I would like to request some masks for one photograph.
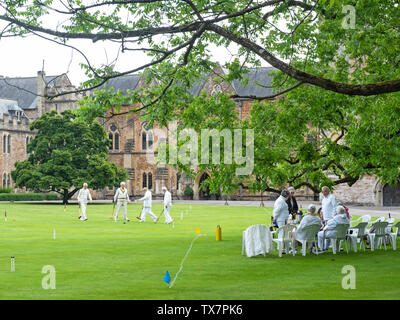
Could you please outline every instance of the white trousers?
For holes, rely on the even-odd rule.
[[[324,231],[319,231],[318,234],[318,246],[320,250],[327,250],[329,247],[330,243],[330,239],[326,238],[324,243],[323,237],[324,239]]]
[[[127,217],[127,200],[117,200],[117,204],[115,216],[115,221],[117,221],[120,208],[123,207],[124,218],[126,221]]]
[[[154,223],[157,219],[156,215],[152,212],[150,207],[143,207],[141,215],[141,221],[145,222],[146,214],[147,213],[151,216],[154,221]]]
[[[171,223],[173,219],[171,217],[169,213],[170,211],[170,206],[166,206],[168,207],[166,209],[164,205],[165,224],[166,223]]]
[[[80,202],[80,208],[81,206],[80,214],[81,218],[79,219],[83,220],[87,219],[86,214],[86,209],[87,203],[83,202]]]

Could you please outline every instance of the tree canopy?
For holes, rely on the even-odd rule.
[[[110,107],[135,104],[137,112],[144,111],[143,117],[150,125],[156,121],[163,127],[172,121],[179,121],[182,127],[197,129],[210,128],[218,130],[254,129],[254,170],[251,176],[239,176],[234,174],[238,164],[220,165],[201,165],[199,169],[207,169],[213,175],[212,192],[220,186],[223,193],[229,193],[241,186],[262,190],[277,190],[287,182],[297,187],[306,186],[318,193],[322,184],[354,183],[365,174],[375,174],[384,182],[396,183],[399,176],[399,113],[398,106],[400,86],[400,18],[399,1],[391,0],[226,0],[105,0],[101,1],[7,0],[1,4],[0,20],[7,23],[0,36],[22,36],[33,34],[74,49],[85,57],[86,62],[83,66],[89,79],[81,90],[100,88],[110,79],[123,75],[140,72],[149,85],[124,95],[111,89],[95,90],[95,95],[83,98],[79,115],[89,121],[104,114]],[[245,85],[248,68],[260,66],[265,61],[277,69],[272,86],[273,96],[257,97],[220,94],[210,99],[203,95],[191,96],[187,91],[205,74],[212,74],[216,67],[212,52],[215,47],[229,48],[231,56],[223,67],[228,71],[214,76],[221,81],[240,79]],[[134,56],[138,51],[147,52],[149,59],[121,70],[115,70],[115,61],[105,65],[95,65],[85,56],[84,47],[74,47],[74,39],[86,40],[91,43],[100,41],[119,44],[121,54]],[[254,99],[258,101],[254,106],[250,118],[243,121],[238,120],[233,99]],[[57,17],[61,24],[49,22],[49,15]],[[190,165],[177,164],[189,172]]]
[[[117,168],[115,164],[107,161],[109,140],[103,127],[97,122],[88,123],[76,120],[76,116],[70,111],[65,111],[60,115],[55,111],[43,115],[31,124],[30,129],[38,132],[28,146],[29,159],[14,164],[16,168],[11,174],[16,186],[41,191],[54,191],[62,195],[65,204],[81,187],[84,182],[88,183],[89,187],[95,189],[118,186],[120,182],[127,179],[127,174],[125,170]]]
[[[86,89],[99,86],[111,78],[141,71],[152,66],[152,78],[160,79],[160,91],[153,91],[153,99],[141,101],[146,105],[159,101],[170,88],[177,84],[186,84],[190,86],[201,73],[212,70],[212,51],[214,47],[228,47],[233,44],[232,61],[225,65],[230,71],[228,78],[241,78],[244,71],[242,65],[250,66],[259,65],[261,61],[267,62],[296,81],[296,86],[310,84],[327,90],[349,95],[367,96],[400,91],[399,55],[400,37],[399,21],[400,17],[399,2],[394,0],[245,0],[230,1],[200,0],[108,0],[87,1],[75,0],[62,1],[56,0],[5,0],[0,7],[0,20],[5,24],[0,37],[35,35],[74,49],[86,59],[84,67],[90,80],[85,83]],[[119,43],[121,54],[134,54],[138,51],[147,52],[150,58],[142,64],[125,70],[114,70],[115,61],[99,66],[93,65],[85,55],[85,46],[77,47],[69,41],[79,39],[95,42]],[[235,56],[241,58],[241,65],[237,66],[234,61]],[[276,87],[277,91],[285,89],[284,82]],[[326,65],[332,65],[331,72],[326,73]],[[351,78],[348,69],[352,69]]]

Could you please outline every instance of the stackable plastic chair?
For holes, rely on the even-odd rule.
[[[357,252],[357,243],[359,239],[360,241],[360,251],[363,245],[364,249],[364,252],[366,248],[363,238],[366,234],[366,229],[368,222],[362,222],[357,225],[357,226],[349,228],[347,233],[347,237],[351,240],[351,244],[353,248],[354,252]]]
[[[357,222],[365,222],[369,223],[371,220],[371,216],[369,215],[364,215],[355,220],[350,221],[350,223],[351,225]]]
[[[339,252],[342,244],[342,241],[346,242],[345,243],[346,252],[348,253],[348,249],[347,242],[348,238],[346,237],[348,229],[349,229],[349,224],[337,224],[334,230],[336,230],[336,236],[335,238],[325,237],[325,230],[324,235],[324,241],[325,239],[325,238],[333,240],[332,241],[332,246],[333,254],[336,254],[337,249]]]
[[[306,231],[306,239],[304,240],[296,240],[299,241],[302,245],[302,255],[304,256],[306,255],[307,247],[307,243],[310,247],[314,244],[316,248],[316,253],[318,256],[318,245],[317,234],[321,227],[320,225],[316,224],[312,225],[310,225],[305,227],[303,230]]]
[[[385,237],[387,233],[386,231],[387,225],[388,227],[388,222],[381,222],[379,221],[372,224],[375,229],[375,233],[369,233],[367,234],[370,242],[371,247],[371,251],[374,251],[375,247],[375,240],[377,245],[376,244],[377,249],[382,247],[382,241],[383,243],[386,251],[387,251]]]
[[[294,225],[287,225],[280,227],[278,230],[278,238],[276,239],[271,239],[277,244],[277,248],[279,253],[279,257],[282,257],[282,250],[285,248],[288,253],[289,246],[290,247],[291,247],[293,255],[295,255],[295,248],[294,241],[292,233],[296,228]],[[282,231],[282,235],[280,238],[279,235],[280,231]]]
[[[399,221],[397,224],[393,225],[395,219],[393,218],[391,218],[387,220],[389,224],[387,228],[386,227],[386,232],[389,236],[390,242],[391,240],[393,250],[396,250],[397,244],[397,236],[399,235],[400,223]],[[392,228],[394,227],[398,229],[397,230],[396,232],[392,232]]]

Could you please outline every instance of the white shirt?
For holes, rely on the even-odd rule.
[[[172,202],[171,193],[167,190],[164,195],[164,206],[171,206],[172,204]]]
[[[332,219],[336,214],[337,201],[336,200],[333,194],[329,193],[327,197],[323,197],[322,202],[322,207],[323,219],[326,221]]]
[[[126,188],[122,189],[123,188],[118,188],[116,192],[114,197],[114,201],[121,200],[125,200],[129,201],[129,199],[128,190]]]
[[[335,227],[339,224],[350,224],[350,222],[346,215],[347,214],[338,214],[328,221],[327,225],[325,226],[323,230],[326,231],[325,236],[328,238],[335,237],[336,235]]]
[[[285,199],[281,194],[276,201],[275,200],[273,211],[273,218],[277,221],[286,221],[289,215],[288,208],[288,206]]]
[[[144,196],[140,199],[137,201],[143,201],[143,207],[147,208],[151,208],[152,204],[152,195],[150,190],[147,190]]]
[[[79,190],[77,200],[82,203],[87,203],[89,199],[91,202],[92,200],[92,198],[90,192],[88,188],[86,189],[83,188]]]
[[[314,216],[309,214],[310,215],[306,215],[301,221],[300,224],[297,229],[295,235],[295,239],[298,240],[304,240],[306,237],[306,233],[304,230],[305,227],[316,224],[317,225],[321,226],[322,225],[321,220],[318,216]]]

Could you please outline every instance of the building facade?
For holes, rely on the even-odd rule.
[[[210,176],[209,172],[198,172],[195,178],[187,177],[171,167],[157,165],[152,156],[156,145],[168,136],[168,128],[163,128],[156,125],[151,129],[145,121],[140,119],[140,114],[131,112],[139,106],[122,106],[117,114],[114,109],[110,109],[105,118],[100,120],[112,142],[109,152],[109,159],[119,167],[125,169],[130,177],[126,182],[130,195],[136,198],[143,195],[143,186],[152,189],[155,198],[162,196],[161,188],[165,186],[171,191],[175,199],[182,198],[186,184],[194,190],[193,199],[217,199],[219,195],[211,195],[209,190],[200,188],[202,182]],[[0,187],[14,187],[10,174],[16,161],[24,161],[27,157],[27,145],[35,134],[29,130],[29,124],[46,112],[53,110],[61,112],[68,109],[75,109],[82,95],[74,93],[59,96],[50,100],[45,98],[45,94],[54,94],[76,90],[65,74],[57,76],[47,76],[41,70],[36,77],[26,78],[0,78]],[[215,75],[224,75],[225,69],[218,67],[211,73],[205,76],[190,90],[190,94],[197,95],[204,91],[209,97],[217,92],[245,96],[265,97],[271,94],[270,83],[272,79],[270,74],[273,68],[249,69],[247,85],[242,85],[236,80],[230,83],[221,80]],[[373,176],[366,176],[350,187],[345,184],[336,186],[334,192],[338,200],[347,203],[367,205],[400,205],[400,184],[395,187],[383,185]],[[136,90],[146,85],[144,79],[137,75],[129,75],[110,80],[107,85],[124,93],[128,90]],[[278,195],[269,193],[253,194],[246,189],[240,189],[237,193],[228,197],[233,200],[260,200],[275,199]],[[248,99],[236,99],[238,117],[244,120],[249,114],[253,101]],[[111,199],[115,189],[107,189],[92,192],[95,199]],[[309,189],[305,188],[296,192],[298,199],[313,200],[315,196]]]

